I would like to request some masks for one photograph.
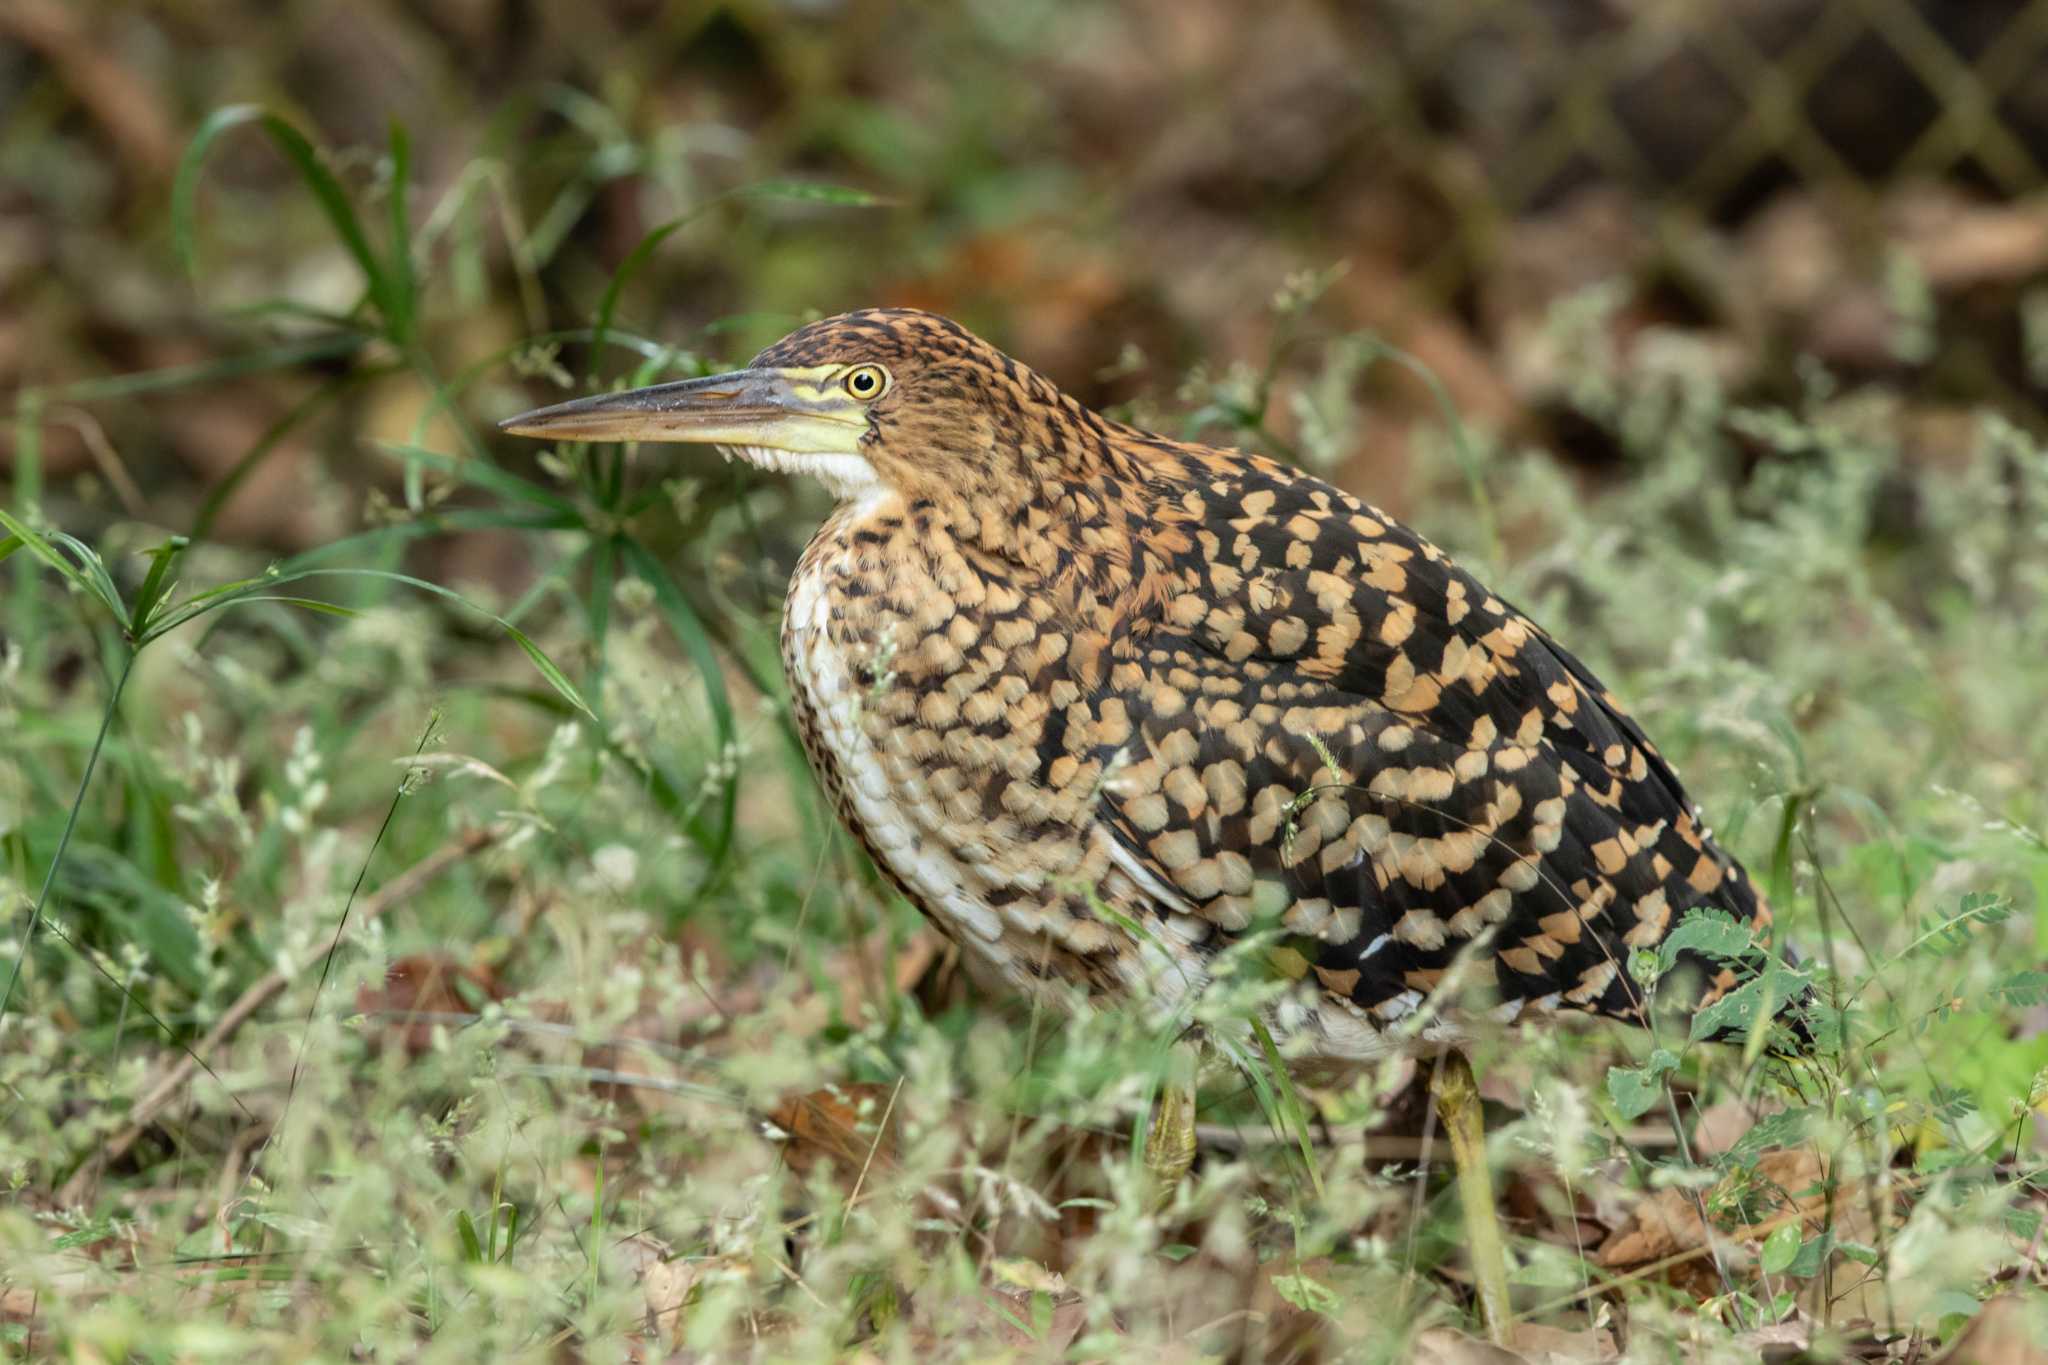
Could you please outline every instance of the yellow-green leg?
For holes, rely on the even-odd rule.
[[[1497,1344],[1504,1343],[1509,1314],[1509,1301],[1504,1243],[1486,1157],[1482,1107],[1476,1081],[1466,1056],[1453,1048],[1443,1054],[1432,1082],[1433,1098],[1452,1151],[1471,1266],[1487,1334]]]
[[[1186,1039],[1172,1044],[1167,1075],[1155,1100],[1152,1121],[1145,1139],[1143,1161],[1153,1180],[1153,1200],[1155,1208],[1162,1208],[1171,1201],[1174,1189],[1191,1168],[1196,1154],[1196,1087],[1200,1061],[1197,1044]]]

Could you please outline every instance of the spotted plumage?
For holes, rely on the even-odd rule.
[[[1181,999],[1205,981],[1217,953],[1255,931],[1271,931],[1272,959],[1300,984],[1275,1015],[1312,1055],[1367,1059],[1398,1045],[1408,1021],[1464,955],[1507,1017],[1528,1006],[1643,1018],[1629,953],[1654,946],[1695,906],[1719,907],[1763,931],[1770,913],[1741,868],[1713,839],[1667,763],[1610,692],[1545,632],[1405,526],[1333,485],[1255,454],[1177,442],[1106,419],[945,318],[881,309],[817,321],[771,347],[715,397],[738,404],[746,376],[778,375],[787,408],[813,414],[788,467],[814,458],[842,501],[803,554],[790,589],[782,646],[805,750],[841,817],[896,886],[953,939],[982,980],[1029,992],[1049,981],[1078,983],[1101,998]],[[706,380],[647,411],[698,411]],[[1453,1010],[1422,1036],[1458,1031]]]
[[[1671,770],[1618,703],[1573,656],[1412,531],[1328,483],[1258,456],[1174,442],[1099,417],[948,321],[921,314],[874,311],[813,324],[758,357],[757,367],[879,360],[895,375],[862,443],[880,486],[839,509],[813,540],[795,575],[783,643],[807,751],[844,817],[900,888],[995,976],[1020,987],[1047,973],[1109,991],[1201,981],[1204,961],[1237,934],[1276,921],[1331,1001],[1317,1022],[1361,1053],[1436,987],[1461,947],[1484,933],[1500,999],[1638,1017],[1627,951],[1652,946],[1694,905],[1720,906],[1761,927],[1769,913],[1736,863],[1714,844]],[[1171,962],[1135,943],[1128,921],[1152,927]]]

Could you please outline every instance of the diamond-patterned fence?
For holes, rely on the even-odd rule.
[[[1489,287],[1537,218],[1563,215],[1591,189],[1608,192],[1653,240],[1709,238],[1740,253],[1751,248],[1756,220],[1791,199],[1812,207],[1875,291],[1896,287],[1902,222],[1920,210],[1918,246],[1932,248],[1933,293],[1970,291],[1970,336],[1952,346],[1945,324],[1933,347],[1943,352],[1948,397],[1996,401],[2035,421],[2048,406],[2048,246],[2048,0],[1379,0],[1354,16],[1368,66],[1362,81],[1379,157],[1433,212],[1430,232],[1408,252],[1414,283],[1440,300],[1460,300]],[[1976,358],[1962,367],[1947,362],[1974,344]],[[1995,303],[1979,298],[1988,282],[2000,292]]]
[[[1615,181],[1663,213],[1727,221],[1786,183],[1826,189],[1868,213],[1887,185],[1916,178],[1958,179],[1997,199],[2023,199],[2048,182],[2048,0],[1388,0],[1376,17],[1385,40],[1366,85],[1378,118],[1397,133],[1410,164],[1457,212],[1460,225],[1428,272],[1443,283],[1492,250],[1504,219],[1536,210],[1592,179]]]

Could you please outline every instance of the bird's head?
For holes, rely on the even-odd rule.
[[[761,352],[746,370],[570,401],[515,417],[500,425],[514,434],[551,439],[702,443],[764,468],[815,476],[843,501],[892,492],[936,501],[1019,506],[1032,499],[1038,484],[1102,447],[1103,422],[1042,378],[945,318],[915,310],[885,309],[847,313],[808,324]]]

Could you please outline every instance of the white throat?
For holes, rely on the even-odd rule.
[[[867,459],[854,452],[798,452],[753,445],[721,445],[717,448],[728,461],[735,458],[764,469],[809,476],[819,480],[842,502],[861,501],[885,490],[882,481]]]

